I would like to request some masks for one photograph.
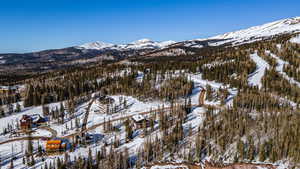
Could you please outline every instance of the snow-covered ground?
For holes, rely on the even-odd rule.
[[[296,43],[300,44],[300,35],[297,35],[297,36],[290,39],[290,42],[295,43]]]
[[[205,43],[207,40],[209,46],[218,46],[226,44],[238,45],[248,43],[250,43],[261,40],[265,38],[271,37],[275,35],[278,35],[288,33],[295,33],[300,32],[300,17],[294,17],[292,18],[284,19],[268,23],[262,25],[256,26],[241,30],[233,32],[230,32],[223,34],[207,38],[190,40],[182,42],[186,46],[190,47],[194,47],[198,44]],[[203,47],[201,44],[199,48]]]
[[[279,58],[281,57],[279,57],[267,50],[266,53],[270,55],[271,57],[275,58],[277,62],[276,71],[282,75],[283,77],[284,78],[290,82],[291,84],[295,84],[296,85],[300,88],[300,82],[297,81],[293,78],[288,76],[283,70],[285,64],[289,64],[289,63],[281,59]]]
[[[102,123],[104,119],[109,120],[117,119],[117,118],[129,116],[155,109],[163,105],[166,107],[170,105],[159,101],[145,102],[141,102],[136,98],[129,96],[119,95],[115,95],[110,97],[115,100],[114,104],[118,105],[122,104],[122,100],[126,100],[128,107],[114,114],[109,114],[99,113],[99,110],[102,105],[97,100],[92,104],[88,120],[88,127],[91,127],[96,124]],[[94,154],[94,152],[101,149],[104,145],[104,140],[114,139],[115,135],[122,143],[120,147],[115,150],[121,151],[128,147],[129,153],[133,155],[141,147],[148,137],[146,136],[145,138],[140,135],[142,130],[135,131],[133,140],[127,143],[125,141],[126,134],[125,127],[121,124],[120,131],[111,133],[104,133],[103,128],[99,127],[89,131],[90,134],[99,135],[100,141],[87,146],[86,148],[82,147],[78,148],[73,152],[69,152],[70,158],[72,161],[75,156],[88,156],[88,151],[90,147]],[[3,167],[8,167],[10,159],[13,153],[17,158],[14,162],[15,169],[28,168],[22,164],[22,158],[26,149],[27,141],[21,141],[19,142],[14,142],[6,144],[0,146],[0,155],[2,160]],[[237,90],[232,88],[228,85],[202,79],[201,74],[192,74],[188,76],[195,84],[195,88],[191,96],[192,103],[193,105],[198,104],[198,101],[201,90],[207,86],[205,85],[210,85],[214,90],[218,90],[220,88],[227,88],[230,93],[226,105],[230,106],[233,97],[237,95]],[[184,132],[187,133],[191,128],[193,132],[197,132],[198,128],[203,122],[206,109],[203,107],[194,107],[191,113],[188,114],[187,121],[183,124]],[[17,120],[24,114],[41,114],[42,110],[41,106],[25,108],[21,113],[17,114],[1,119],[0,120],[0,124],[4,126]],[[63,125],[51,124],[51,128],[58,131],[58,136],[64,136],[76,131],[70,129],[68,133],[64,132],[66,124],[70,127],[70,121]],[[80,105],[76,109],[76,114],[79,119],[83,119],[89,101]],[[50,134],[46,132],[42,129],[38,129],[34,135],[35,136],[46,136]],[[54,156],[46,157],[45,162],[55,161],[57,157],[62,158],[65,156],[63,155],[56,155]],[[155,138],[156,136],[161,137],[161,135],[157,129],[158,124],[154,125],[156,129],[153,133],[149,133],[151,138]],[[39,167],[44,165],[40,158],[37,158],[35,166],[31,168]],[[35,151],[39,144],[44,145],[45,141],[34,141]],[[205,104],[219,105],[221,101],[207,102],[206,100]],[[48,105],[52,108],[59,107],[61,103],[55,103]],[[163,166],[167,168],[178,167],[184,168],[187,166],[175,166],[169,165],[171,166]],[[144,74],[140,73],[138,80]],[[120,122],[114,122],[114,126]],[[158,166],[152,166],[155,168],[161,168]],[[109,145],[107,149],[109,152]]]
[[[160,101],[142,102],[131,96],[116,95],[110,96],[114,101],[114,105],[122,105],[122,101],[126,100],[127,107],[113,114],[100,113],[99,109],[103,108],[103,105],[97,101],[93,102],[91,107],[87,125],[88,128],[101,123],[108,119],[112,120],[124,117],[130,117],[137,114],[160,108],[169,106],[169,104]],[[25,114],[29,115],[36,114],[42,115],[42,107],[40,106],[23,108],[22,112],[0,119],[0,127],[3,128],[10,124],[14,124]],[[124,144],[119,147],[119,151],[125,148],[129,148],[129,152],[133,153],[137,151],[140,146],[144,143],[145,139],[139,135],[139,131],[135,132],[136,137],[129,143],[125,143],[125,128],[122,126],[117,136]],[[199,107],[194,109],[188,116],[188,121],[183,125],[184,131],[188,131],[190,128],[196,131],[197,129],[202,123],[204,119],[203,114],[206,109]],[[208,84],[217,89],[225,86],[219,83],[203,80],[200,75],[192,75],[191,80],[195,82],[197,86],[194,90],[192,96],[192,104],[197,104],[201,88],[204,88]],[[73,129],[71,129],[71,121],[66,114],[65,120],[66,124],[59,124],[52,121],[49,126],[57,132],[57,136],[60,137],[75,133],[75,125],[73,119]],[[12,152],[11,148],[13,144],[14,152],[18,152],[20,157],[24,155],[21,143],[27,141],[13,142],[1,145],[0,154],[1,158],[6,157]],[[104,134],[103,127],[98,127],[89,131],[90,134],[99,135],[103,140],[112,139],[115,135],[108,134]],[[84,117],[89,101],[77,106],[75,114],[81,121]],[[51,133],[48,131],[43,129],[36,129],[32,136],[45,136],[50,137]],[[84,155],[88,155],[88,148],[80,148],[70,154],[71,158],[79,154]],[[89,148],[93,147],[93,150],[100,150],[104,143],[97,143],[89,146]],[[14,160],[15,168],[22,168],[22,158]],[[60,103],[53,103],[48,105],[50,109],[60,108]],[[1,141],[11,139],[6,135],[0,137]],[[54,157],[47,157],[46,161],[50,161],[56,157],[62,157],[62,154]],[[140,71],[137,80],[141,80],[143,73]],[[44,145],[44,141],[39,141],[40,145]],[[36,148],[39,142],[35,141],[35,146]],[[9,165],[9,163],[4,162],[5,166]],[[218,103],[211,102],[210,104],[214,104],[217,105]],[[38,162],[37,166],[44,164]],[[153,137],[157,134],[159,134],[154,132]],[[176,76],[179,72],[175,72]],[[118,123],[117,120],[114,125]],[[23,135],[18,137],[24,137]]]
[[[300,17],[293,17],[295,18],[290,18],[272,22],[265,24],[238,31],[234,32],[224,33],[226,34],[216,36],[209,39],[228,39],[228,40],[237,44],[239,43],[251,41],[251,39],[260,39],[264,37],[268,37],[284,33],[299,32],[300,30]]]
[[[0,119],[0,129],[2,130],[10,125],[13,126],[21,119],[23,115],[31,115],[38,114],[42,116],[42,106],[31,107],[23,108],[23,102],[20,102],[21,108],[22,106],[22,111],[18,113],[13,114],[9,116],[4,117]],[[45,129],[36,129],[34,133],[33,132],[33,136],[49,136],[50,134],[49,132],[44,130]],[[48,105],[51,111],[52,108],[59,107],[59,103],[53,103]],[[8,135],[2,136],[0,134],[0,142],[4,140],[6,140]],[[22,137],[25,135],[21,135],[18,137]],[[1,133],[3,132],[1,131],[0,131]]]
[[[224,64],[231,63],[235,61],[234,59],[230,59],[232,60],[222,61],[214,61],[208,64],[205,64],[201,67],[205,68],[209,68],[222,65]]]
[[[0,146],[0,154],[1,162],[2,168],[8,168],[9,165],[10,167],[10,159],[13,157],[17,159],[15,160],[14,161],[14,168],[17,169],[24,169],[29,167],[24,166],[22,160],[23,157],[27,148],[28,141],[17,141],[19,142],[15,142],[6,144]],[[32,141],[34,150],[36,151],[38,147],[39,144],[43,144],[43,141]]]
[[[230,94],[226,101],[226,105],[229,106],[231,106],[233,102],[233,98],[237,95],[238,90],[234,88],[230,88],[230,87],[231,86],[220,83],[212,81],[205,80],[203,79],[201,74],[193,74],[195,75],[190,75],[191,79],[195,84],[196,87],[193,90],[193,92],[191,98],[192,104],[198,104],[199,102],[199,97],[201,90],[205,88],[207,84],[208,85],[209,85],[215,90],[217,90],[221,88],[225,89],[229,89],[228,90]],[[205,100],[205,104],[208,105],[220,106],[220,101],[209,101]]]
[[[261,81],[265,73],[266,69],[269,69],[270,67],[268,63],[263,59],[259,56],[258,56],[257,52],[255,53],[250,55],[250,57],[256,64],[256,69],[253,73],[249,75],[248,81],[249,85],[254,86],[258,86],[259,88],[259,90],[262,86],[262,85]]]
[[[118,95],[114,95],[112,96],[108,96],[115,100],[114,105],[122,105],[122,103],[120,103],[120,98],[122,98],[122,100],[126,100],[128,107],[113,114],[107,114],[101,113],[99,110],[99,106],[100,108],[99,102],[95,102],[92,104],[87,123],[87,128],[103,123],[105,121],[123,118],[130,117],[139,114],[139,113],[157,109],[159,107],[165,106],[165,107],[169,106],[169,104],[158,101],[146,102],[139,101],[139,100],[131,96]],[[63,125],[51,125],[51,128],[57,131],[58,132],[58,136],[63,136],[75,133],[76,132],[75,127],[75,122],[70,120]],[[85,115],[86,109],[88,105],[88,101],[77,108],[76,112],[77,116],[78,119],[83,120]],[[73,129],[70,129],[71,124],[72,122]],[[68,126],[68,130],[67,131],[66,126]],[[105,109],[104,111],[106,111],[106,106]]]

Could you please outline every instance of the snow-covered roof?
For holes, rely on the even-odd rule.
[[[136,122],[139,122],[144,120],[145,119],[143,115],[136,115],[131,118]]]
[[[38,114],[34,114],[30,116],[32,120],[34,123],[39,121],[41,118],[42,117]]]
[[[42,119],[42,117],[38,114],[33,114],[31,115],[23,115],[22,120],[21,118],[21,122],[25,122],[30,119],[33,123],[37,123],[38,121]]]

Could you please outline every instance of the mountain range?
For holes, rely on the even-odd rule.
[[[272,38],[275,36],[279,36],[285,34],[296,34],[300,32],[300,17],[294,17],[265,24],[234,32],[231,32],[205,39],[198,39],[183,41],[182,42],[168,41],[158,42],[147,39],[142,39],[126,44],[121,44],[121,45],[102,42],[97,42],[87,43],[82,45],[64,48],[62,49],[54,49],[28,53],[14,53],[0,54],[0,74],[12,73],[16,74],[21,71],[23,72],[45,72],[70,67],[106,62],[113,62],[133,58],[152,58],[154,57],[192,55],[194,50],[204,50],[207,48],[234,46]]]

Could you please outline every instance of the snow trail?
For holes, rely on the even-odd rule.
[[[281,58],[272,53],[268,50],[266,50],[266,53],[270,55],[273,58],[277,60],[277,62],[276,71],[282,75],[283,77],[284,78],[290,82],[292,84],[294,84],[300,88],[300,82],[297,81],[293,78],[288,76],[283,70],[285,64],[289,64],[289,63],[281,59],[279,59]]]
[[[259,90],[262,86],[262,85],[261,81],[265,73],[266,69],[269,69],[270,67],[268,63],[263,59],[259,56],[258,56],[257,52],[255,53],[250,55],[250,57],[256,64],[256,68],[255,72],[251,73],[249,76],[248,80],[248,84],[252,86],[258,86],[259,88]]]
[[[233,98],[237,95],[238,91],[236,88],[230,88],[230,85],[220,83],[213,81],[206,80],[202,78],[202,74],[192,74],[190,77],[193,82],[195,83],[195,87],[193,90],[191,98],[192,102],[192,104],[198,104],[199,100],[198,100],[202,89],[206,87],[206,85],[210,85],[213,89],[217,90],[221,88],[225,89],[229,89],[228,90],[230,94],[226,100],[226,104],[228,108],[229,107],[232,106],[233,102]],[[216,101],[209,101],[205,100],[205,104],[208,105],[213,105],[215,106],[220,105],[220,100]]]

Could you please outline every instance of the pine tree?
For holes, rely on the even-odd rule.
[[[10,162],[10,167],[8,168],[13,169],[14,169],[14,165],[13,160],[12,158]]]
[[[44,164],[44,169],[48,169],[48,165],[46,161]]]
[[[0,117],[5,117],[5,113],[3,108],[0,104]]]
[[[127,140],[131,140],[132,138],[133,130],[132,132],[132,127],[130,126],[130,122],[128,118],[125,122],[126,134],[126,138]]]
[[[38,145],[38,156],[42,156],[43,154],[42,146],[40,145]]]
[[[187,114],[191,113],[192,108],[191,97],[189,97],[188,102],[186,108],[186,110]]]
[[[45,117],[50,115],[49,108],[48,106],[44,106],[43,104],[42,108],[43,112],[43,116],[45,116]]]
[[[33,105],[33,96],[34,90],[32,85],[30,84],[26,86],[26,94],[24,100],[24,107],[28,107]]]
[[[32,153],[31,158],[31,166],[34,166],[35,164],[35,159]]]
[[[264,162],[266,160],[265,153],[265,144],[263,143],[261,143],[259,149],[259,161]]]
[[[244,143],[240,140],[239,140],[237,145],[238,155],[239,153],[239,158],[240,160],[244,160]]]
[[[62,125],[64,123],[65,111],[64,113],[65,109],[63,103],[61,102],[60,106],[59,117],[62,119],[60,120]]]
[[[29,131],[27,146],[27,151],[29,155],[33,154],[33,144],[31,134]]]
[[[91,166],[93,165],[93,160],[92,151],[89,147],[88,154],[88,165]]]
[[[61,160],[58,156],[57,161],[57,169],[61,169],[62,165]]]
[[[252,137],[250,137],[249,140],[248,157],[248,158],[250,161],[254,160],[255,154],[255,148]]]
[[[21,107],[19,103],[17,101],[16,106],[16,112],[21,112]]]

